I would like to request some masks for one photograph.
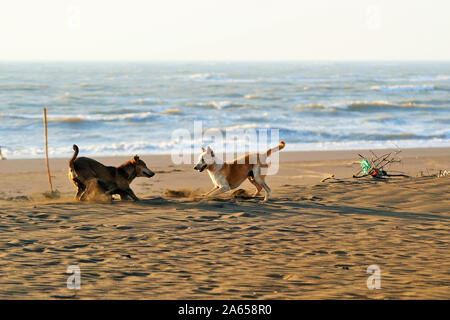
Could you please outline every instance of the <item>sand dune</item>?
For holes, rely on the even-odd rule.
[[[157,173],[154,178],[137,180],[133,186],[143,200],[139,202],[116,202],[109,204],[72,202],[73,188],[65,176],[64,161],[53,161],[55,184],[61,193],[59,199],[50,199],[40,196],[46,185],[45,173],[40,169],[33,170],[33,160],[7,160],[0,163],[0,298],[15,299],[94,299],[98,298],[127,299],[327,299],[362,298],[389,299],[450,298],[450,262],[448,249],[450,240],[450,199],[448,195],[450,176],[439,178],[432,176],[414,177],[421,171],[435,172],[450,167],[448,153],[433,155],[431,151],[405,157],[403,168],[414,178],[394,178],[384,181],[346,178],[356,171],[352,162],[353,152],[346,152],[347,156],[328,155],[328,159],[303,161],[307,156],[289,154],[284,157],[279,175],[266,179],[274,191],[270,203],[261,203],[261,199],[232,199],[225,197],[199,203],[198,194],[210,186],[209,177],[193,172],[191,166],[169,167],[163,158],[146,157]],[[367,267],[374,264],[381,268],[381,290],[370,290],[366,287]],[[68,265],[79,265],[81,272],[81,290],[69,290],[66,286]],[[319,182],[326,174],[335,174],[338,179]],[[13,167],[29,163],[28,169]],[[242,188],[253,191],[246,183]],[[6,165],[16,169],[7,172]],[[116,158],[107,160],[120,163]]]

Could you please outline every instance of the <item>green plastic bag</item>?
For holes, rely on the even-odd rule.
[[[360,163],[360,165],[362,169],[362,173],[365,174],[367,173],[370,168],[370,166],[369,162],[365,159],[363,159]]]

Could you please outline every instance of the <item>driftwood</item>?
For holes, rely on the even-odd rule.
[[[320,181],[323,182],[324,182],[330,179],[335,179],[335,175],[333,174],[334,175],[330,175],[330,176],[325,178]]]
[[[401,152],[400,148],[398,150],[384,154],[380,156],[376,154],[371,150],[369,151],[372,156],[370,159],[360,154],[357,155],[362,159],[362,162],[366,161],[370,165],[365,171],[362,167],[352,178],[362,178],[367,176],[371,176],[373,178],[383,179],[385,177],[410,177],[407,175],[402,173],[398,174],[392,174],[388,173],[385,169],[388,165],[395,163],[399,163],[402,161],[396,157]]]
[[[446,170],[439,170],[439,172],[435,173],[430,173],[427,167],[426,169],[426,173],[428,174],[424,174],[424,171],[421,171],[417,173],[416,177],[435,177],[440,178],[448,176],[450,176],[450,171]],[[437,170],[435,169],[429,169],[432,170]]]
[[[440,178],[442,177],[449,176],[450,174],[450,172],[446,170],[439,170],[438,176],[436,177]]]

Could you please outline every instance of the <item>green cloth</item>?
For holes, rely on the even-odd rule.
[[[360,163],[360,165],[362,169],[362,173],[365,174],[367,173],[370,167],[370,166],[369,162],[365,159],[363,159]]]

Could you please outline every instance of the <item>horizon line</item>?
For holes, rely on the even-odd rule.
[[[188,59],[184,60],[180,59],[169,59],[167,60],[161,59],[92,59],[0,59],[0,63],[11,62],[138,62],[159,63],[163,62],[178,63],[191,63],[195,62],[200,63],[217,63],[250,62],[273,62],[271,63],[290,62],[450,62],[450,59],[228,59],[230,60],[222,59]]]

